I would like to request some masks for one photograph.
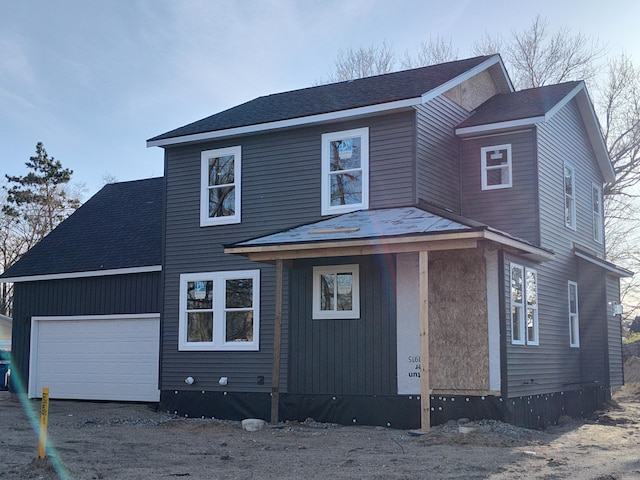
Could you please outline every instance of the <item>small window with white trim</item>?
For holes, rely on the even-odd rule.
[[[538,306],[537,283],[537,271],[512,263],[510,276],[511,294],[511,325],[512,343],[522,345],[539,345],[538,328]]]
[[[355,264],[350,265],[320,266],[313,268],[313,319],[356,319],[360,317],[359,294],[359,265]]]
[[[511,144],[504,145],[490,146],[481,148],[481,172],[482,190],[488,190],[506,188],[512,187],[512,163]]]
[[[321,152],[322,162],[321,175],[321,215],[327,215],[345,213],[369,208],[369,133],[368,128],[361,128],[352,130],[323,134]]]
[[[598,243],[603,243],[603,207],[602,188],[594,183],[592,186],[592,215],[593,239]]]
[[[180,275],[179,349],[180,350],[259,350],[259,314],[260,270],[247,270],[245,271],[232,271],[185,274]]]
[[[564,199],[565,225],[574,230],[576,229],[576,210],[575,187],[575,170],[570,164],[564,164]]]
[[[569,322],[570,344],[571,347],[580,347],[579,334],[578,298],[578,287],[576,282],[568,281],[568,300]]]
[[[236,146],[227,148],[205,151],[201,152],[201,188],[200,211],[200,225],[205,226],[240,223],[241,219],[241,146]]]

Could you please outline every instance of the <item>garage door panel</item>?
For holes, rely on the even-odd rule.
[[[49,387],[51,398],[134,401],[158,401],[159,315],[99,317],[73,317],[69,319],[49,317],[34,318],[32,329],[31,367],[29,389],[29,397],[39,397],[43,386]]]

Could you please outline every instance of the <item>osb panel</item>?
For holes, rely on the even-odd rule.
[[[478,74],[444,93],[445,96],[467,110],[471,111],[499,92],[490,73],[486,70]]]
[[[489,390],[489,365],[485,262],[482,249],[435,252],[430,255],[429,268],[429,310],[430,388],[453,391],[458,390]]]

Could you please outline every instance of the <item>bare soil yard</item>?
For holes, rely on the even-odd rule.
[[[427,435],[415,436],[411,432],[377,427],[339,426],[312,422],[282,424],[256,432],[245,432],[238,422],[180,418],[152,410],[147,405],[67,401],[50,401],[49,452],[44,460],[37,460],[37,427],[41,401],[22,400],[14,394],[0,391],[0,479],[164,479],[179,478],[202,479],[427,479],[508,479],[519,478],[552,479],[576,478],[587,479],[640,479],[640,383],[631,383],[616,393],[611,407],[590,419],[572,420],[545,431],[532,431],[493,421],[482,422],[481,432],[460,434],[457,425],[437,426]]]

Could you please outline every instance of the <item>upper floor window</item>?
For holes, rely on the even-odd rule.
[[[568,299],[569,321],[570,343],[570,347],[579,347],[579,328],[578,305],[578,288],[576,282],[568,281]]]
[[[511,288],[511,323],[512,343],[523,345],[539,345],[538,330],[538,307],[537,284],[537,271],[512,263],[511,268],[510,282]]]
[[[564,207],[565,217],[565,225],[570,228],[576,230],[576,212],[575,189],[575,172],[572,166],[565,164],[564,167],[564,195],[565,203]]]
[[[356,263],[349,265],[327,266],[313,267],[313,319],[356,319],[360,317],[359,296],[359,267]]]
[[[241,218],[241,146],[205,151],[201,153],[201,189],[200,212],[200,226],[239,223]]]
[[[596,242],[601,243],[603,242],[603,209],[602,188],[595,184],[592,185],[592,216],[593,234],[593,238]]]
[[[185,274],[180,275],[179,346],[179,350],[259,350],[259,314],[260,270],[248,270],[246,271],[231,271]]]
[[[369,135],[368,128],[330,133],[322,135],[322,172],[321,189],[322,193],[321,206],[322,215],[344,213],[368,208],[369,195]]]
[[[505,145],[491,146],[481,148],[481,168],[482,190],[487,190],[505,188],[510,188],[512,185],[512,156],[510,143]]]

